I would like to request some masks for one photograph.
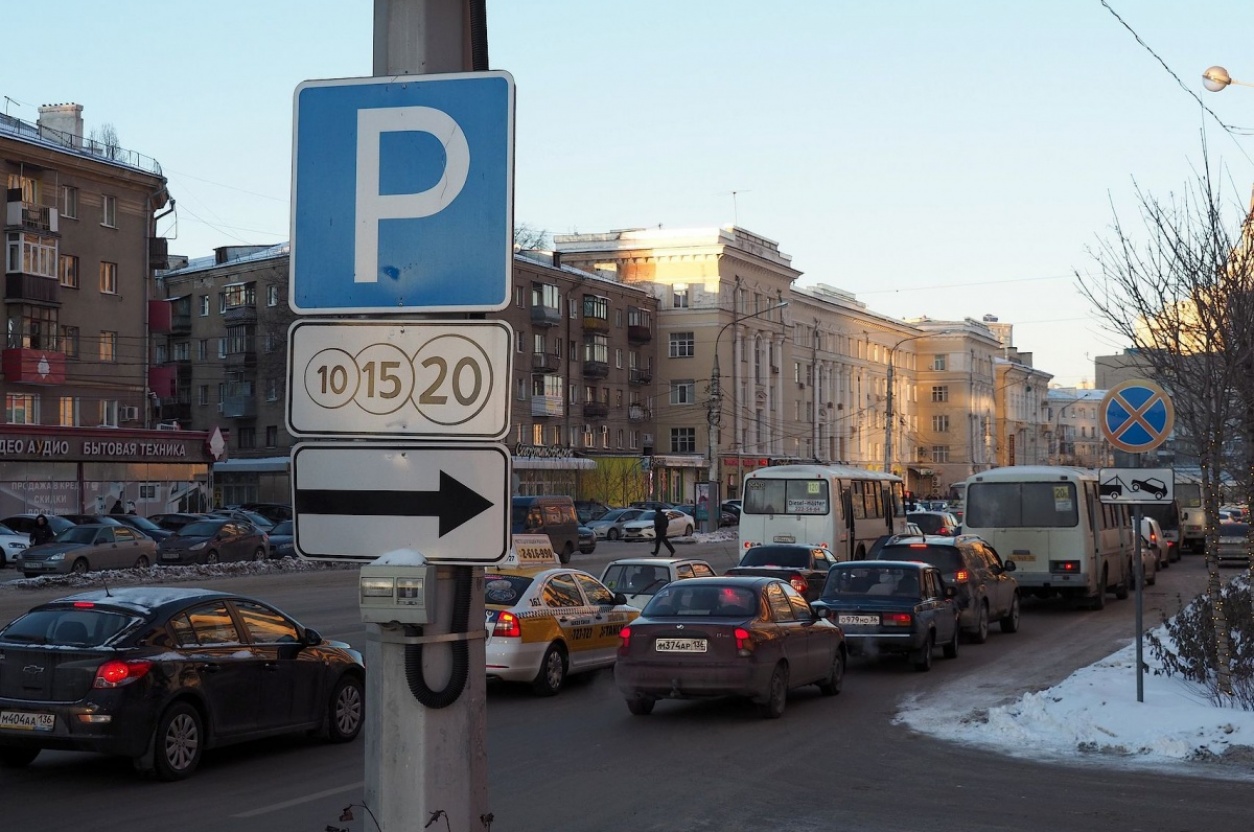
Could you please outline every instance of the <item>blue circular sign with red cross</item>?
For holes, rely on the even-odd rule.
[[[1172,431],[1174,424],[1174,410],[1170,397],[1162,388],[1150,381],[1137,379],[1123,382],[1108,391],[1101,404],[1100,413],[1101,428],[1108,441],[1118,449],[1133,453],[1152,450],[1160,446]]]

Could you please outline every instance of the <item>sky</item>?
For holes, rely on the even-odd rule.
[[[1203,140],[1234,205],[1246,205],[1254,175],[1254,88],[1205,92],[1200,73],[1221,64],[1237,79],[1254,79],[1254,3],[1220,0],[1204,6],[1161,0],[1070,0],[1031,3],[908,0],[762,3],[745,0],[636,0],[626,4],[566,0],[487,0],[490,68],[511,71],[517,84],[514,222],[551,233],[737,225],[776,241],[803,274],[798,285],[829,284],[854,293],[874,311],[895,317],[949,320],[990,315],[1014,324],[1015,345],[1064,387],[1093,380],[1092,358],[1126,347],[1091,311],[1077,289],[1077,275],[1095,271],[1091,251],[1109,236],[1115,213],[1138,233],[1136,188],[1162,199],[1189,187],[1204,161]],[[82,103],[88,132],[112,124],[122,146],[159,160],[169,180],[177,211],[158,225],[174,253],[203,257],[222,244],[282,242],[289,236],[292,93],[304,80],[369,76],[372,65],[372,0],[225,0],[207,5],[160,0],[51,0],[6,8],[7,28],[42,35],[11,39],[0,62],[0,91],[7,114],[34,122],[39,104]]]

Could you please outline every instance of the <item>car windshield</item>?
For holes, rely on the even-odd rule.
[[[742,618],[755,615],[758,609],[756,592],[750,587],[720,585],[690,581],[680,581],[669,584],[661,589],[645,607],[642,613],[645,617],[732,617]]]
[[[745,552],[739,564],[741,566],[778,566],[798,568],[809,568],[812,560],[811,550],[803,547],[783,546],[758,546],[749,549]]]
[[[936,567],[943,573],[953,573],[963,568],[963,561],[960,553],[956,547],[912,544],[886,545],[879,554],[882,559],[889,560],[920,561]]]
[[[528,576],[494,574],[488,573],[485,580],[485,603],[490,605],[515,606],[534,580]]]
[[[606,570],[601,581],[611,590],[630,595],[652,594],[671,581],[668,567],[654,564],[611,564]]]
[[[820,600],[828,600],[883,596],[919,597],[918,570],[912,568],[876,566],[842,566],[830,569]]]
[[[96,527],[86,526],[76,526],[64,530],[55,536],[55,541],[65,543],[70,543],[89,544],[95,541],[97,531]]]
[[[208,537],[215,535],[226,521],[196,521],[188,524],[181,529],[178,534],[184,537],[195,537],[197,536]]]
[[[112,639],[140,622],[140,618],[117,611],[94,608],[49,607],[33,610],[12,622],[0,632],[0,642],[83,647],[93,647],[105,645]]]
[[[293,535],[293,522],[287,519],[286,521],[282,521],[275,525],[272,531],[273,535]]]

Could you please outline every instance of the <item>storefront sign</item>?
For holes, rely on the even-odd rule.
[[[152,438],[144,438],[134,435],[113,436],[103,431],[85,435],[70,428],[48,435],[9,433],[0,434],[0,460],[11,461],[59,460],[66,461],[110,461],[125,462],[146,461],[191,462],[204,461],[204,438],[202,433],[189,434],[188,438],[171,438],[164,432],[148,431]]]

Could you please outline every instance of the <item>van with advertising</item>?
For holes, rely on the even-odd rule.
[[[559,495],[540,495],[536,496],[516,496],[512,498],[511,519],[511,530],[513,534],[548,534],[553,550],[558,556],[562,564],[568,564],[579,543],[578,519],[572,497]]]

